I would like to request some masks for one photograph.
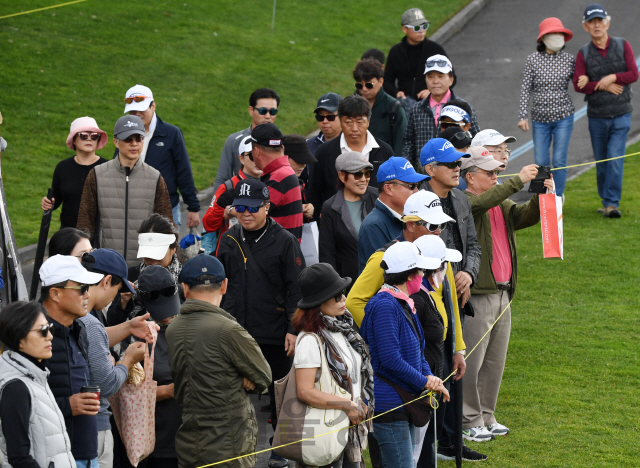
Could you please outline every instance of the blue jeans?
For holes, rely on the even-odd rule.
[[[77,468],[99,468],[98,458],[97,457],[91,460],[76,460],[76,464]]]
[[[414,468],[413,450],[416,443],[416,427],[412,425],[407,421],[401,421],[386,423],[376,423],[374,419],[374,435],[379,445],[384,468]]]
[[[626,141],[630,126],[631,112],[614,118],[595,118],[589,117],[589,128],[595,161],[625,155]],[[622,189],[624,157],[617,160],[596,164],[598,193],[604,207],[611,206],[619,207]]]
[[[557,121],[548,123],[537,122],[533,121],[532,125],[534,148],[534,155],[535,163],[540,166],[551,166],[550,147],[553,138],[553,168],[562,167],[567,167],[567,156],[569,143],[574,123],[574,114]],[[556,188],[556,193],[559,197],[563,195],[566,183],[567,173],[566,169],[553,171],[553,176]]]
[[[180,229],[181,225],[181,215],[180,204],[179,202],[176,206],[172,207],[172,211],[174,223],[175,223],[178,229]]]

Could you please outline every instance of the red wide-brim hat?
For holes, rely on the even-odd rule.
[[[565,35],[565,41],[568,41],[572,39],[573,35],[572,31],[564,27],[560,19],[554,17],[550,17],[542,21],[539,26],[539,34],[537,40],[538,42],[545,34],[556,33],[560,33]]]

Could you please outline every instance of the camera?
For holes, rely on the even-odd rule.
[[[538,172],[535,178],[530,183],[528,191],[534,193],[542,194],[546,193],[546,187],[544,187],[544,181],[551,178],[551,170],[550,166],[541,166],[538,168]]]

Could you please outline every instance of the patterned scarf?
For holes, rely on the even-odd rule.
[[[171,261],[170,265],[166,268],[169,272],[176,283],[179,284],[178,279],[182,268],[182,264],[180,263],[176,254],[174,254]],[[134,297],[134,306],[129,316],[130,320],[140,315],[146,313],[144,305],[138,300]],[[139,273],[142,273],[147,266],[143,261],[139,266]],[[134,286],[137,291],[138,288],[138,280],[134,281]]]

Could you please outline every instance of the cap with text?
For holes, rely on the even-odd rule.
[[[266,123],[256,126],[251,133],[251,141],[261,146],[278,147],[282,146],[282,141],[283,135],[280,129],[274,123]]]
[[[423,12],[423,11],[417,8],[412,8],[405,11],[402,16],[401,21],[401,26],[418,26],[427,23],[427,21]]]
[[[114,127],[114,137],[119,140],[124,140],[131,136],[135,134],[145,136],[146,133],[143,121],[139,117],[132,115],[127,115],[118,119]]]
[[[231,206],[236,206],[241,205],[251,207],[258,207],[264,202],[270,200],[270,193],[268,187],[258,179],[248,178],[238,182],[234,190],[234,199]]]
[[[496,130],[492,129],[487,129],[481,131],[476,134],[471,143],[471,146],[497,146],[503,143],[512,143],[516,141],[516,138],[512,136],[505,136]]]
[[[411,195],[405,203],[403,211],[404,215],[402,219],[403,222],[414,221],[418,221],[422,220],[431,224],[440,224],[457,221],[444,213],[440,198],[433,192],[425,190],[421,190],[416,193]]]
[[[441,115],[440,113],[440,118],[444,117],[448,117],[457,122],[466,121],[464,122],[470,123],[471,118],[467,112],[463,109],[457,106],[453,105],[446,105],[442,110]]]
[[[219,283],[224,280],[226,276],[224,268],[222,264],[216,257],[209,255],[197,255],[188,261],[183,267],[179,277],[180,282],[184,283],[190,286]]]
[[[376,176],[379,184],[385,182],[393,180],[399,180],[406,183],[416,183],[425,180],[430,180],[429,176],[417,173],[410,162],[404,158],[400,157],[392,156],[379,167]]]
[[[502,162],[496,160],[493,156],[486,148],[476,146],[470,148],[469,151],[471,157],[462,161],[461,169],[465,169],[473,167],[477,167],[486,171],[491,171],[506,168]]]
[[[583,21],[587,22],[595,18],[607,19],[608,14],[605,9],[601,4],[593,3],[586,7],[583,17]]]
[[[327,93],[323,95],[318,99],[316,110],[315,108],[314,113],[316,113],[321,110],[325,110],[329,112],[336,112],[340,103],[343,99],[342,96],[336,93]]]
[[[446,56],[438,54],[428,58],[425,64],[425,74],[431,71],[437,71],[441,73],[446,74],[451,73],[453,68],[450,60]]]
[[[431,138],[422,149],[420,155],[420,163],[424,166],[432,162],[437,162],[448,163],[457,161],[461,158],[469,158],[469,153],[462,153],[457,151],[451,142],[443,138]]]
[[[104,275],[87,271],[81,264],[75,256],[55,255],[45,261],[39,269],[40,280],[43,287],[49,286],[69,281],[73,281],[80,284],[93,285],[101,281]]]
[[[462,255],[458,250],[446,248],[444,241],[438,236],[432,235],[424,235],[415,240],[413,243],[421,252],[423,256],[429,257],[440,258],[440,263],[446,262],[460,262],[462,259]]]
[[[126,103],[124,111],[125,114],[131,111],[144,111],[148,109],[154,100],[152,92],[148,87],[138,84],[136,84],[125,93],[125,99],[129,98],[138,97],[144,97],[144,100],[139,102],[133,101],[130,104]]]
[[[439,258],[429,257],[424,256],[416,245],[410,242],[403,241],[395,243],[388,248],[383,255],[382,266],[387,274],[400,273],[408,271],[417,268],[425,270],[434,270],[440,267],[441,263]]]

